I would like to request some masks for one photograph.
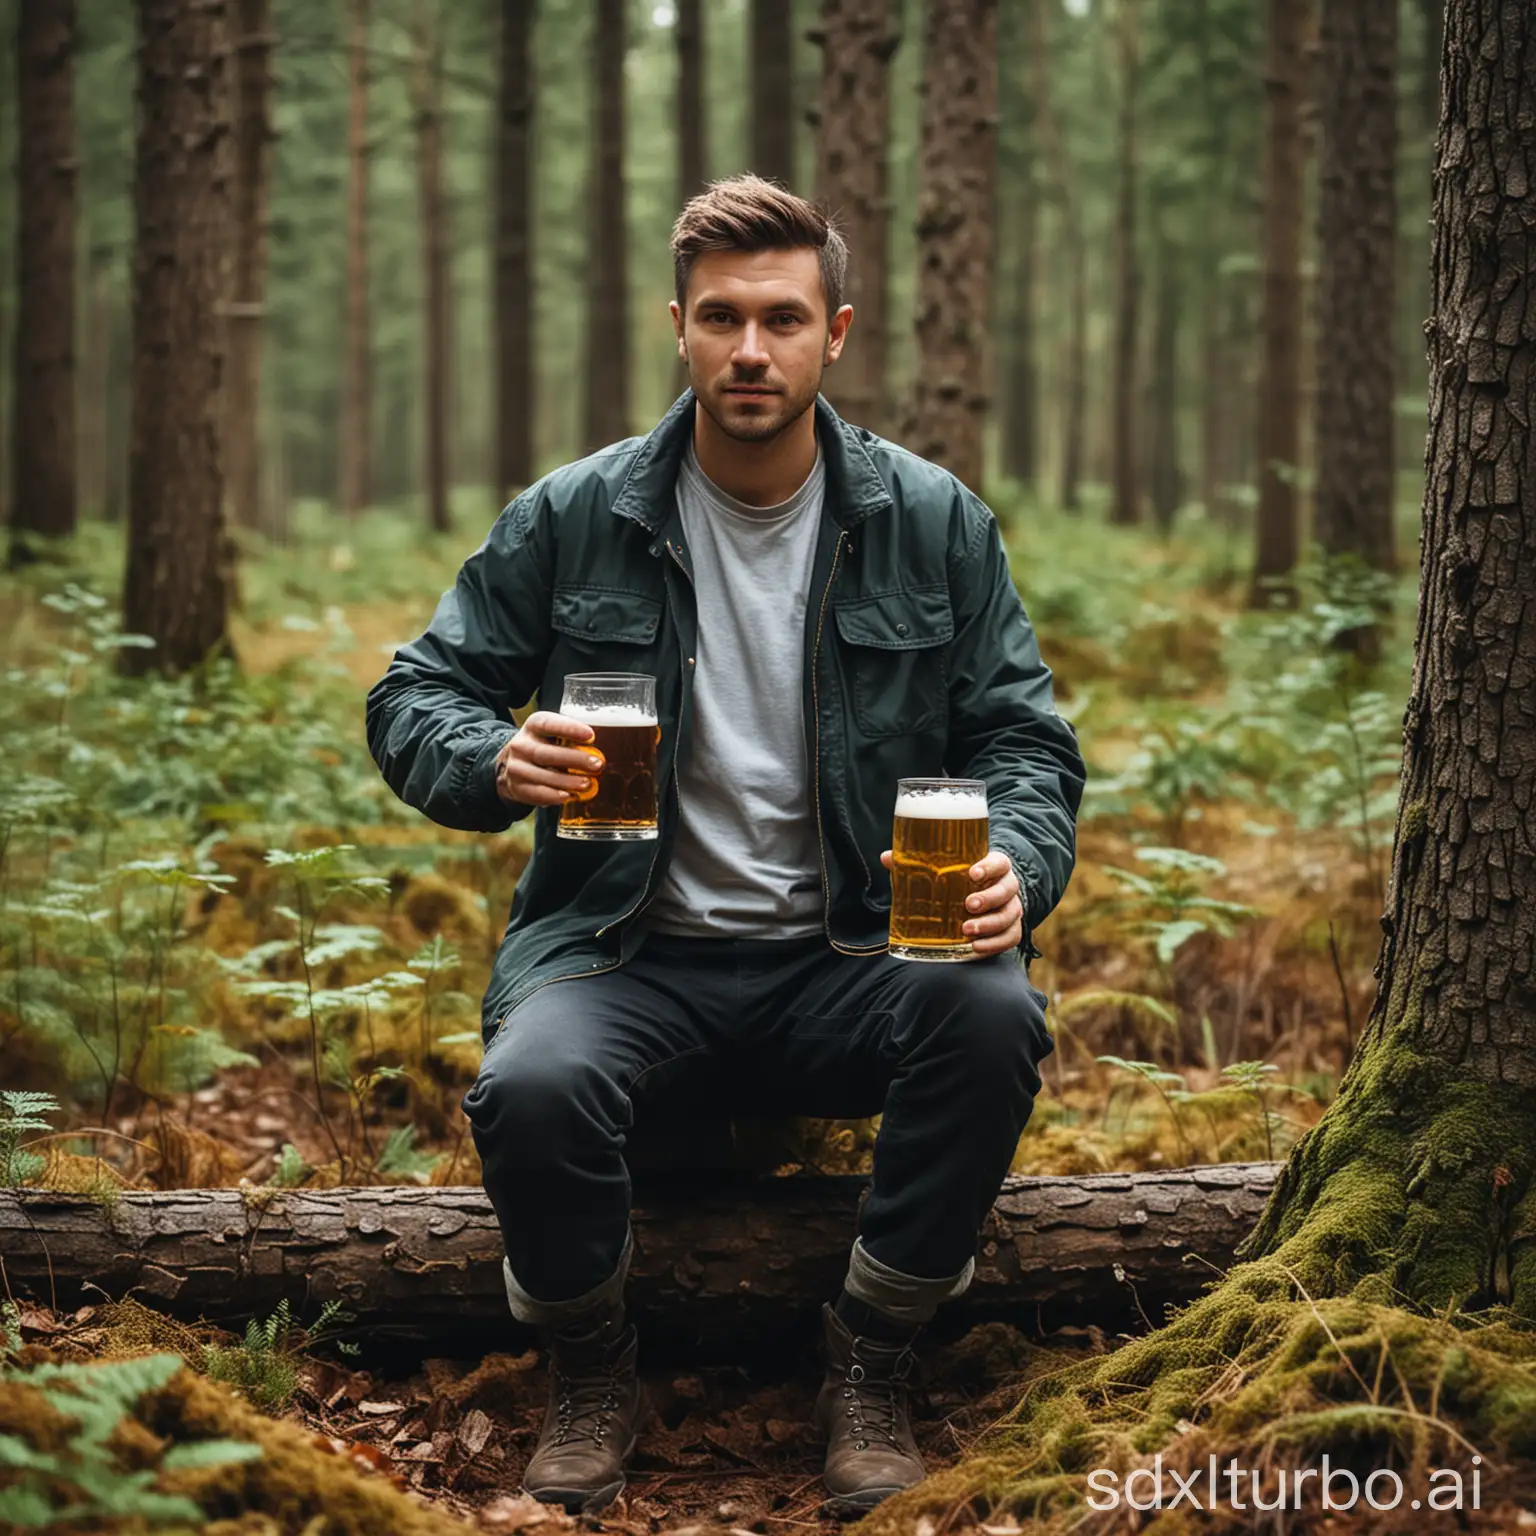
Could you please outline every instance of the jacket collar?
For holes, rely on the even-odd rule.
[[[610,510],[639,523],[654,534],[666,519],[680,464],[694,423],[695,394],[686,389],[653,430],[643,438]],[[827,473],[826,511],[841,528],[848,529],[892,505],[892,499],[858,430],[842,420],[823,396],[815,402],[816,426]]]

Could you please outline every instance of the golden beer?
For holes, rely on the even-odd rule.
[[[560,714],[589,724],[594,733],[592,741],[564,743],[601,758],[601,766],[591,770],[589,786],[563,805],[557,835],[567,839],[602,841],[655,839],[658,835],[657,750],[661,735],[654,699],[654,678],[638,674],[579,674],[568,677]]]
[[[899,958],[922,961],[962,961],[976,958],[970,941],[964,934],[967,898],[977,889],[969,873],[988,851],[989,831],[985,784],[975,780],[900,780],[895,808],[892,853],[889,953]]]

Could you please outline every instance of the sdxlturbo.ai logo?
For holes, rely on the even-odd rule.
[[[1374,1511],[1389,1511],[1399,1508],[1441,1510],[1480,1509],[1480,1456],[1471,1457],[1470,1486],[1457,1468],[1430,1470],[1422,1496],[1410,1496],[1401,1475],[1387,1467],[1361,1475],[1346,1467],[1335,1467],[1325,1453],[1320,1467],[1245,1469],[1234,1459],[1219,1467],[1216,1455],[1185,1473],[1164,1465],[1160,1452],[1150,1465],[1133,1470],[1122,1480],[1113,1470],[1098,1468],[1089,1473],[1087,1504],[1096,1511],[1174,1509],[1184,1506],[1196,1511],[1210,1512],[1224,1506],[1234,1511],[1300,1510],[1305,1502],[1329,1511],[1349,1511],[1362,1501]]]

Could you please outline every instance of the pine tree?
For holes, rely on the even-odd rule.
[[[27,533],[59,538],[71,534],[76,527],[75,414],[75,301],[77,148],[74,109],[76,14],[74,0],[27,0],[17,7],[17,276],[12,393],[12,559],[25,558]]]
[[[817,117],[817,197],[836,213],[851,254],[845,300],[855,311],[842,356],[825,377],[824,394],[847,419],[879,433],[885,428],[887,383],[889,66],[901,38],[891,0],[823,0],[819,27],[813,35],[823,51],[823,73]]]
[[[1394,0],[1323,0],[1321,15],[1319,230],[1320,268],[1318,387],[1316,418],[1317,466],[1316,537],[1329,554],[1353,554],[1376,570],[1393,570],[1394,394],[1397,209],[1397,7]]]
[[[533,91],[532,37],[536,9],[535,0],[502,0],[497,121],[496,239],[494,268],[495,346],[495,456],[498,500],[526,486],[533,480],[534,386],[532,219],[533,154],[532,149]]]
[[[595,0],[597,26],[593,44],[594,122],[589,199],[590,228],[584,406],[585,451],[592,452],[629,435],[630,359],[626,208],[624,67],[627,37],[624,0]]]
[[[122,651],[125,669],[183,671],[226,647],[231,565],[224,513],[224,479],[221,442],[226,331],[222,312],[228,291],[232,221],[229,6],[221,0],[190,6],[179,0],[138,0],[138,116],[134,184],[135,223],[128,535],[124,595],[124,627],[153,640],[153,648]]]
[[[1268,110],[1265,175],[1263,352],[1258,403],[1257,444],[1259,481],[1253,599],[1261,607],[1273,600],[1275,585],[1293,571],[1299,550],[1298,471],[1300,462],[1302,293],[1301,259],[1306,153],[1302,124],[1303,57],[1310,7],[1307,0],[1267,0],[1268,36],[1266,79]]]
[[[916,326],[920,357],[908,441],[914,451],[948,468],[979,493],[983,476],[983,427],[987,410],[985,342],[993,282],[997,83],[996,0],[930,0],[925,24],[918,220],[919,269]]]

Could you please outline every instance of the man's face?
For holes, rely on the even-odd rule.
[[[805,248],[748,253],[712,252],[699,256],[691,272],[685,311],[675,301],[670,306],[682,358],[701,406],[726,435],[740,442],[763,442],[774,438],[815,403],[824,367],[839,356],[853,311],[845,304],[829,323],[816,250]]]

